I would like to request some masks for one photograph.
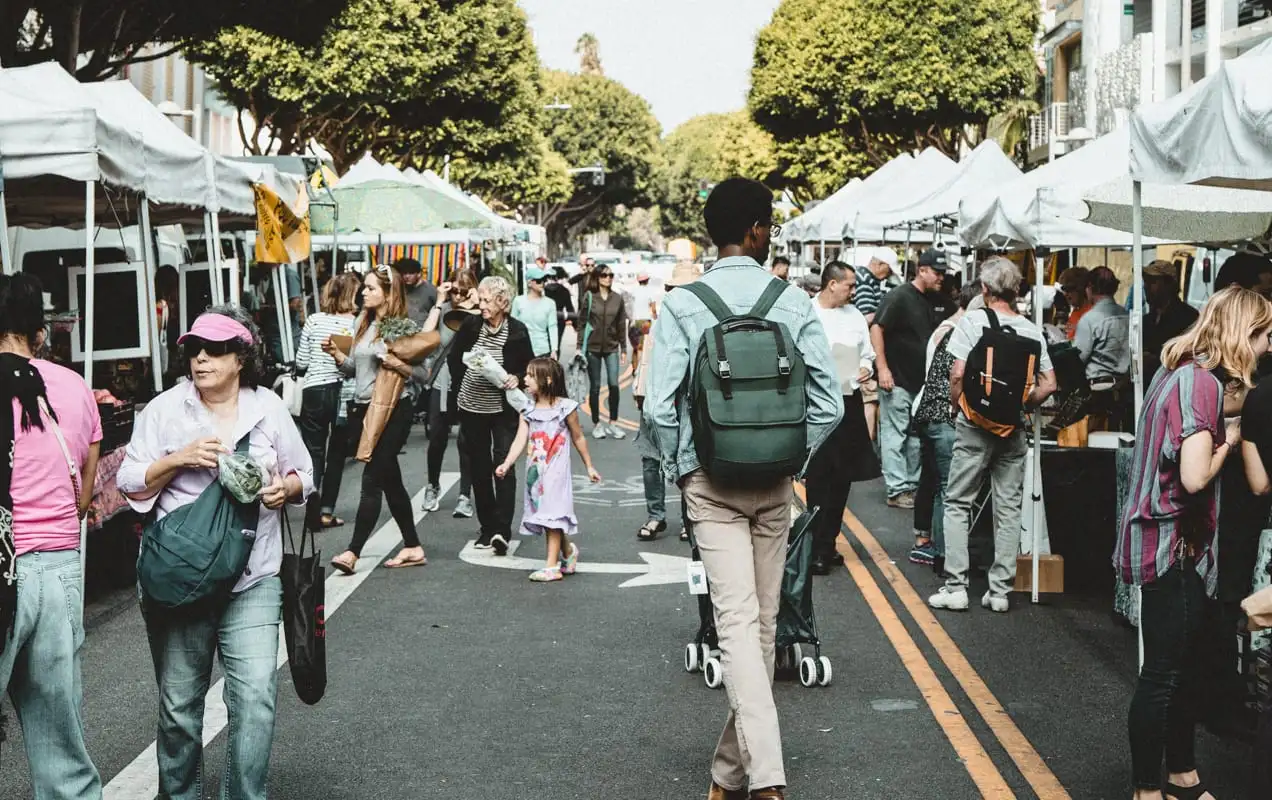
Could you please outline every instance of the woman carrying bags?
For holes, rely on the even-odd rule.
[[[383,501],[387,499],[390,511],[403,536],[404,546],[395,557],[383,563],[386,568],[424,566],[427,561],[417,533],[410,496],[405,487],[398,456],[409,434],[413,415],[410,402],[400,401],[395,406],[363,472],[360,503],[355,519],[353,535],[347,550],[332,558],[331,565],[343,574],[352,575],[362,551],[378,520]],[[323,350],[332,356],[342,373],[355,379],[355,397],[349,417],[349,442],[359,441],[380,370],[391,370],[409,380],[412,367],[390,353],[379,331],[379,321],[405,317],[407,312],[400,276],[391,266],[378,265],[367,273],[363,282],[363,311],[355,323],[352,353],[346,354],[334,345],[329,336],[323,345]]]
[[[1195,800],[1207,796],[1197,772],[1194,751],[1195,726],[1204,716],[1203,661],[1208,643],[1204,620],[1218,590],[1217,515],[1220,498],[1216,481],[1230,452],[1241,443],[1239,420],[1224,421],[1239,414],[1259,360],[1268,350],[1272,321],[1272,305],[1253,291],[1232,287],[1215,294],[1202,309],[1198,322],[1163,348],[1162,366],[1146,392],[1137,430],[1128,495],[1112,563],[1121,581],[1141,588],[1140,630],[1143,641],[1143,662],[1128,716],[1135,799],[1157,800],[1165,795],[1180,800]]]
[[[321,518],[324,529],[343,525],[344,521],[334,516],[334,508],[339,492],[347,446],[344,426],[337,426],[342,385],[344,376],[331,356],[322,347],[330,336],[340,335],[347,336],[352,334],[357,293],[361,283],[353,272],[344,272],[328,281],[321,295],[321,312],[307,317],[297,350],[296,367],[304,373],[304,388],[299,425],[312,461],[315,487],[321,492]]]
[[[608,436],[620,440],[627,437],[616,425],[619,412],[619,364],[626,365],[627,313],[623,297],[613,289],[614,273],[610,266],[599,266],[589,277],[588,290],[580,301],[580,326],[577,336],[577,351],[586,356],[590,388],[589,400],[593,427],[593,438],[602,439]],[[601,368],[605,369],[608,388],[609,425],[600,422],[600,404]]]

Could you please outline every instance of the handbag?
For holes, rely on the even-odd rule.
[[[292,417],[300,417],[303,404],[303,382],[290,372],[279,375],[274,384],[274,391],[279,394]]]
[[[246,568],[255,543],[260,511],[259,503],[239,503],[217,480],[213,480],[194,502],[179,508],[149,524],[144,530],[137,562],[138,580],[146,599],[162,607],[173,608],[187,606],[206,599],[222,599],[228,596]],[[237,443],[236,454],[247,455],[249,450],[250,431]]]
[[[315,705],[324,696],[327,680],[325,640],[325,596],[324,567],[320,551],[316,546],[315,532],[320,524],[320,500],[316,495],[311,497],[307,508],[299,548],[294,540],[289,519],[285,511],[282,516],[285,538],[290,552],[283,553],[280,574],[283,591],[283,631],[290,671],[297,696],[307,705]]]

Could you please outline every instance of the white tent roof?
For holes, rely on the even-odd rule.
[[[1003,152],[995,140],[986,140],[958,163],[958,169],[943,181],[929,183],[925,188],[930,190],[911,195],[911,202],[889,210],[872,213],[869,218],[870,223],[890,227],[936,219],[957,217],[960,201],[974,192],[1005,185],[1021,177],[1023,173]]]
[[[1214,244],[1232,243],[1262,236],[1272,225],[1272,192],[1257,191],[1210,186],[1149,184],[1142,185],[1143,234],[1171,241]],[[1132,179],[1128,174],[1084,193],[1090,211],[1087,222],[1127,232],[1132,231]]]
[[[94,180],[98,177],[95,115],[90,107],[46,105],[0,89],[0,156],[5,181],[10,182],[45,176],[55,176],[78,182]]]
[[[1145,183],[1169,184],[1199,183],[1238,188],[1272,190],[1272,76],[1272,39],[1238,58],[1222,62],[1218,71],[1175,97],[1164,102],[1143,106],[1132,115],[1130,123],[1130,174]]]
[[[855,203],[862,195],[883,182],[902,173],[915,160],[909,153],[903,153],[885,164],[865,179],[855,184],[850,183],[800,218],[803,222],[799,231],[799,241],[827,241],[838,242],[842,240],[844,226],[855,210]]]
[[[987,246],[1003,248],[1036,247],[1131,247],[1132,234],[1083,222],[1088,213],[1083,194],[1108,182],[1111,178],[1128,174],[1129,130],[1123,127],[1080,148],[1072,153],[1024,174],[1008,184],[987,189],[964,198],[959,205],[959,238],[969,246]],[[1143,244],[1150,245],[1162,242],[1146,238]]]
[[[930,186],[942,184],[958,172],[958,165],[937,149],[930,147],[891,174],[880,177],[882,169],[865,180],[870,187],[855,194],[839,234],[844,240],[879,241],[884,239],[886,226],[874,213],[881,209],[891,209],[906,205],[910,200]]]
[[[820,225],[821,218],[827,213],[820,210],[834,202],[839,202],[846,196],[855,191],[862,182],[861,178],[853,178],[847,184],[806,212],[795,218],[783,230],[783,240],[789,242],[817,240],[817,235],[808,235],[810,231],[816,232]],[[910,158],[907,153],[901,158]]]

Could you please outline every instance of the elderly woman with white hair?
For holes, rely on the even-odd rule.
[[[468,451],[475,503],[480,524],[480,534],[476,544],[477,549],[493,549],[497,555],[505,555],[510,541],[517,498],[515,466],[502,477],[495,477],[494,467],[506,461],[518,431],[520,416],[507,402],[504,390],[519,387],[534,353],[528,328],[509,314],[514,294],[511,285],[502,277],[492,276],[482,280],[477,289],[481,315],[465,319],[456,333],[448,359],[451,377],[452,408],[458,408],[462,444]],[[483,350],[509,374],[504,386],[495,386],[475,371],[468,370],[463,360],[465,354],[476,349]]]

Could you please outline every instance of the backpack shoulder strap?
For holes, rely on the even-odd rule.
[[[986,315],[990,328],[996,332],[1002,329],[995,311],[987,307],[982,309]]]
[[[711,313],[716,317],[718,322],[723,322],[735,315],[729,307],[711,287],[700,281],[696,281],[682,287],[699,298]]]
[[[776,302],[789,286],[787,282],[779,278],[773,277],[750,312],[750,316],[758,318],[765,318]]]

